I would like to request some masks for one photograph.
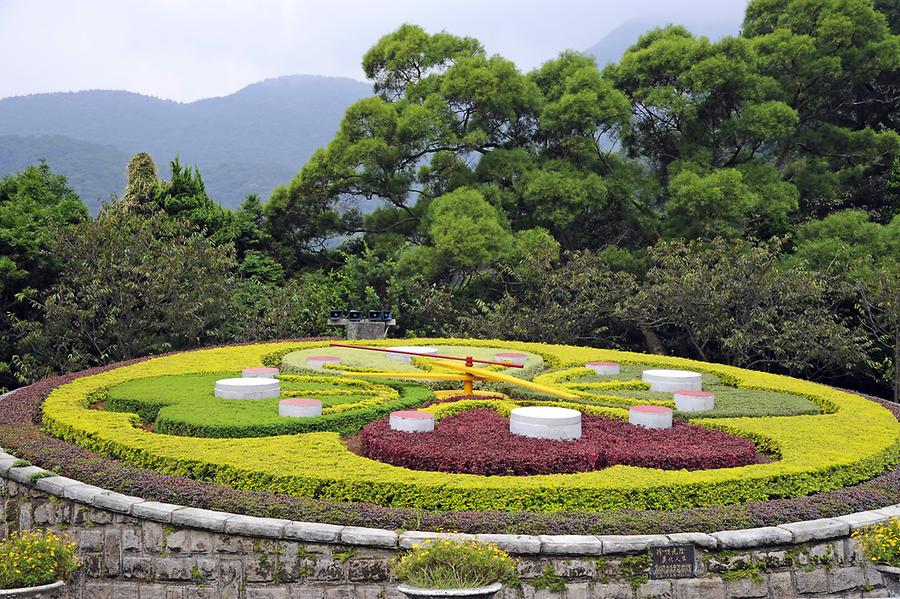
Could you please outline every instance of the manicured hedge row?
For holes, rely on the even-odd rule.
[[[449,530],[472,533],[543,534],[662,534],[695,531],[712,531],[777,525],[802,520],[833,517],[848,513],[875,509],[900,502],[900,470],[896,469],[856,486],[820,493],[807,497],[667,511],[627,510],[588,512],[529,513],[520,511],[434,512],[405,508],[388,508],[362,503],[348,503],[261,492],[240,491],[230,487],[141,469],[76,447],[64,441],[49,437],[33,423],[40,420],[42,403],[50,391],[77,378],[109,370],[136,362],[132,361],[44,380],[19,390],[0,401],[0,447],[35,464],[81,481],[128,495],[136,495],[152,500],[250,515],[337,524],[395,529]],[[870,397],[899,418],[900,406]]]
[[[782,455],[778,462],[734,468],[689,472],[616,466],[597,472],[526,477],[489,477],[412,471],[366,460],[349,452],[335,433],[316,433],[260,439],[191,439],[154,435],[136,428],[127,415],[86,410],[92,393],[131,378],[178,372],[235,369],[259,364],[263,357],[298,345],[272,344],[193,352],[153,360],[77,380],[52,392],[44,404],[44,424],[51,433],[99,452],[161,471],[229,484],[241,489],[266,489],[298,495],[433,509],[478,510],[505,509],[539,511],[620,509],[624,507],[661,509],[763,500],[770,497],[790,497],[838,488],[874,477],[897,463],[899,426],[892,414],[873,402],[817,384],[725,366],[654,356],[652,361],[661,366],[705,370],[740,385],[801,394],[834,413],[813,416],[705,419],[694,423],[727,430],[755,439],[764,439]],[[560,365],[578,365],[588,360],[647,363],[648,356],[626,352],[500,341],[423,339],[401,341],[405,344],[468,344],[540,353]]]
[[[360,431],[361,455],[398,466],[420,470],[488,475],[529,475],[586,472],[618,464],[672,470],[734,467],[757,463],[760,457],[750,440],[678,421],[669,430],[649,430],[637,428],[618,419],[584,415],[582,419],[582,435],[579,440],[570,442],[530,438],[510,434],[508,420],[490,408],[477,408],[441,418],[434,433],[412,434],[391,430],[387,419],[382,419],[368,424]]]

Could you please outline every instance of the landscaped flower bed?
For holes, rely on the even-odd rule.
[[[538,476],[484,476],[408,470],[366,459],[349,452],[336,431],[252,438],[208,439],[164,436],[142,429],[136,416],[88,409],[113,386],[134,379],[164,375],[235,371],[249,366],[270,365],[293,351],[323,347],[324,342],[264,344],[190,352],[151,360],[78,379],[51,392],[44,405],[43,420],[49,432],[95,451],[169,474],[185,475],[248,490],[273,490],[301,496],[433,509],[558,511],[562,510],[675,509],[805,495],[854,484],[874,477],[896,464],[900,428],[892,414],[873,402],[820,385],[774,375],[680,359],[585,348],[494,341],[425,339],[403,340],[403,344],[452,345],[521,351],[541,356],[547,368],[575,367],[592,360],[698,370],[715,375],[725,385],[802,396],[815,404],[822,414],[778,417],[696,418],[693,423],[753,439],[763,449],[780,456],[772,463],[694,471],[664,470],[618,465],[592,472]],[[556,400],[555,404],[580,409],[585,413],[624,418],[626,409]],[[540,403],[547,398],[496,402],[499,410],[530,403]],[[427,408],[447,414],[472,407],[447,403]]]
[[[619,464],[670,470],[738,467],[761,461],[752,442],[747,439],[679,421],[669,430],[649,430],[633,426],[622,420],[586,415],[582,419],[582,438],[571,442],[529,438],[510,434],[508,420],[493,410],[481,408],[442,418],[433,433],[413,434],[391,430],[385,418],[371,423],[360,430],[359,441],[363,456],[410,469],[486,475],[530,475],[587,472]]]
[[[475,533],[544,534],[663,534],[688,531],[739,529],[836,516],[900,503],[900,470],[895,469],[861,484],[802,497],[684,509],[659,510],[615,509],[602,512],[562,511],[551,513],[512,511],[489,511],[433,512],[409,508],[389,508],[365,503],[315,499],[261,491],[242,491],[230,486],[142,469],[77,447],[62,440],[47,436],[34,422],[39,422],[44,399],[55,389],[76,379],[143,361],[137,360],[47,379],[18,390],[0,401],[0,446],[20,457],[78,480],[129,495],[136,495],[152,500],[236,513],[358,526],[371,526],[391,529],[452,530]],[[868,399],[892,412],[896,418],[900,417],[900,406],[873,398]]]

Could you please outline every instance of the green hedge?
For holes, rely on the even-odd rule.
[[[441,510],[526,510],[533,511],[635,509],[670,509],[805,495],[868,480],[898,462],[900,425],[889,411],[863,398],[820,385],[786,377],[675,358],[652,357],[653,362],[670,367],[707,370],[739,387],[765,389],[807,397],[827,413],[807,416],[701,419],[693,422],[753,438],[781,454],[776,462],[735,468],[699,471],[664,471],[621,466],[585,473],[523,477],[492,477],[413,471],[368,460],[350,452],[335,432],[319,432],[263,438],[203,439],[155,435],[138,428],[138,416],[89,410],[87,405],[110,387],[122,381],[165,374],[235,370],[259,364],[263,357],[298,345],[272,344],[203,350],[159,358],[78,379],[53,391],[44,403],[44,423],[49,433],[97,452],[160,471],[231,484],[237,488],[285,492],[296,495]],[[651,357],[628,352],[500,341],[423,339],[392,342],[407,344],[469,344],[551,355],[559,365],[576,365],[589,360],[646,363]],[[586,411],[603,410],[612,414],[616,408],[580,407]]]

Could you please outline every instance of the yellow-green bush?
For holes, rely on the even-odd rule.
[[[238,439],[201,439],[156,435],[136,427],[136,415],[87,410],[87,406],[110,386],[126,380],[156,375],[233,370],[258,365],[296,349],[323,346],[325,342],[279,343],[204,350],[158,358],[75,380],[51,392],[44,405],[44,424],[51,434],[143,467],[225,483],[240,488],[385,505],[457,510],[529,510],[533,511],[679,508],[803,495],[856,483],[875,476],[897,462],[900,426],[891,413],[872,401],[821,385],[787,377],[669,357],[652,356],[653,365],[707,371],[736,386],[774,390],[806,396],[829,414],[756,418],[696,419],[694,423],[726,430],[755,439],[780,453],[777,462],[725,469],[697,471],[666,471],[617,466],[594,472],[526,477],[489,477],[408,470],[365,459],[348,451],[336,433],[318,432],[287,436]],[[573,366],[592,360],[647,364],[651,357],[635,353],[566,346],[486,340],[441,339],[381,340],[377,344],[447,344],[502,348],[539,354],[549,366]],[[622,416],[627,410],[572,404],[584,412]],[[454,409],[451,404],[430,408],[439,412]]]

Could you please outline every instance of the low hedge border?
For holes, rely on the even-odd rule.
[[[242,533],[265,539],[377,547],[381,549],[410,549],[428,539],[459,538],[461,533],[336,526],[314,522],[292,521],[279,518],[256,517],[221,511],[208,511],[198,518],[187,512],[180,518],[178,513],[190,509],[181,505],[161,505],[141,497],[122,495],[32,466],[22,466],[16,456],[0,450],[0,476],[54,498],[66,499],[96,508],[112,510],[118,514],[169,524],[176,521],[191,528],[226,534],[236,526]],[[518,554],[558,556],[620,555],[651,546],[690,543],[704,548],[725,551],[735,549],[745,551],[777,544],[784,545],[846,538],[854,531],[900,516],[900,503],[880,509],[853,513],[835,517],[788,523],[764,527],[713,532],[661,533],[646,535],[537,535],[482,533],[462,535],[477,541],[494,544],[503,550]]]
[[[93,412],[86,418],[84,404],[92,391],[119,380],[168,372],[194,372],[214,362],[218,368],[237,368],[259,362],[261,357],[296,349],[299,344],[268,344],[227,350],[215,349],[180,354],[177,360],[156,359],[117,371],[77,380],[51,393],[44,406],[44,423],[53,434],[141,466],[227,484],[249,490],[266,488],[298,495],[429,509],[558,511],[619,509],[629,506],[650,509],[667,509],[762,500],[774,496],[798,496],[850,485],[876,476],[897,462],[899,426],[886,410],[861,398],[819,385],[786,377],[675,358],[652,357],[655,364],[710,371],[724,381],[806,395],[822,407],[832,407],[835,413],[817,416],[718,419],[715,423],[700,419],[697,423],[755,438],[768,438],[781,449],[782,459],[776,463],[700,472],[670,472],[618,466],[599,472],[531,477],[491,477],[415,472],[355,458],[333,433],[310,433],[302,436],[261,439],[214,439],[201,446],[192,439],[154,438],[151,434],[135,429],[126,416]],[[627,352],[489,340],[423,339],[402,341],[407,344],[466,345],[515,349],[552,357],[563,364],[605,359],[646,364],[647,356]],[[267,464],[245,463],[242,456],[267,455]],[[287,458],[304,454],[302,464]],[[309,343],[306,348],[324,345]]]
[[[618,510],[603,512],[559,512],[550,514],[517,512],[433,512],[403,508],[388,508],[362,503],[345,503],[260,492],[242,491],[226,486],[137,468],[48,436],[38,428],[41,403],[53,389],[77,378],[144,361],[139,359],[43,380],[0,398],[0,445],[36,464],[87,483],[128,495],[140,495],[151,500],[213,510],[259,516],[344,525],[408,530],[425,529],[473,533],[595,535],[659,534],[775,526],[799,520],[812,520],[883,508],[900,502],[900,469],[896,469],[856,486],[820,493],[807,497],[670,511]],[[887,409],[900,419],[900,406],[875,397],[863,396]]]

